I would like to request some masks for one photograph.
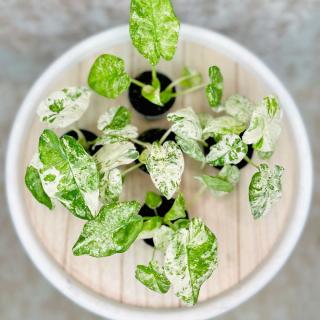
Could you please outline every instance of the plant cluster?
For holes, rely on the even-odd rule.
[[[34,198],[51,210],[59,202],[75,216],[86,221],[82,231],[72,250],[74,255],[89,255],[93,257],[104,257],[124,252],[138,239],[153,239],[154,251],[149,265],[137,265],[135,276],[140,282],[153,291],[165,293],[172,287],[176,295],[185,303],[194,305],[197,301],[201,285],[209,278],[217,265],[217,244],[216,237],[200,218],[189,218],[186,213],[185,200],[179,189],[184,167],[184,155],[191,157],[202,167],[207,165],[221,169],[218,174],[196,176],[202,186],[198,195],[206,190],[210,190],[214,196],[223,196],[233,191],[240,178],[240,171],[237,165],[244,160],[256,168],[249,185],[249,201],[253,217],[258,218],[264,215],[281,195],[281,179],[283,168],[278,165],[271,169],[267,163],[255,164],[248,156],[248,148],[252,147],[259,158],[265,160],[272,156],[281,131],[280,123],[281,111],[277,99],[269,95],[257,104],[238,94],[230,96],[223,102],[223,77],[217,65],[209,68],[209,83],[203,84],[201,74],[184,67],[182,78],[174,81],[161,92],[155,67],[161,58],[172,60],[176,49],[179,32],[179,24],[169,0],[131,0],[130,34],[134,46],[150,62],[152,69],[152,84],[138,83],[126,73],[123,59],[107,54],[100,55],[93,64],[88,76],[88,86],[69,87],[53,93],[39,104],[37,111],[41,121],[48,125],[39,138],[38,149],[26,171],[25,182]],[[169,101],[172,97],[204,88],[211,110],[206,113],[197,113],[190,107],[166,114],[170,127],[160,139],[151,143],[140,141],[138,130],[131,122],[131,113],[125,106],[109,107],[99,118],[97,124],[100,134],[94,141],[87,141],[81,130],[76,129],[78,140],[67,134],[59,137],[53,129],[69,127],[81,118],[90,105],[90,97],[94,92],[111,99],[116,98],[128,88],[131,82],[139,85],[143,96],[154,104],[161,105]],[[147,216],[140,216],[141,204],[136,201],[121,201],[122,190],[129,173],[144,165],[158,193],[148,191],[145,197],[145,204],[154,214]],[[170,209],[161,216],[157,211],[163,201],[174,198],[174,202]],[[88,153],[89,148],[97,150],[93,156]],[[175,140],[167,140],[170,133],[174,134]],[[172,91],[175,86],[182,87],[181,91]],[[143,147],[141,152],[137,152],[136,145]],[[162,259],[155,253],[163,253]]]

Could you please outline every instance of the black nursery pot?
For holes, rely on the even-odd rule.
[[[173,105],[175,101],[174,97],[162,106],[157,106],[159,105],[154,104],[143,97],[141,92],[143,88],[131,82],[129,89],[129,99],[134,109],[141,114],[146,118],[150,120],[154,120],[158,119],[170,109]],[[152,84],[152,71],[147,71],[142,73],[138,76],[135,79],[146,84]],[[157,76],[160,82],[161,92],[172,82],[170,78],[163,74],[157,71]],[[173,92],[176,92],[175,88],[173,88]]]
[[[151,143],[151,144],[156,141],[159,141],[164,134],[167,130],[166,129],[158,128],[153,128],[145,131],[139,135],[138,140],[142,141],[143,142]],[[165,140],[166,141],[174,141],[175,139],[175,135],[172,131]],[[137,150],[141,155],[141,153],[144,149],[141,145],[135,144]],[[146,173],[148,173],[148,172],[145,165],[142,166],[138,168],[140,169]],[[139,159],[134,162],[139,163]]]
[[[88,142],[90,142],[94,141],[97,137],[98,136],[94,133],[90,131],[83,129],[79,129],[82,133]],[[98,146],[94,147],[94,145],[90,145],[89,149],[87,151],[90,155],[94,155],[102,146]],[[73,130],[71,130],[64,134],[72,137],[76,139],[77,141],[79,138],[77,132]]]
[[[206,156],[209,152],[212,145],[216,144],[216,142],[214,138],[210,137],[205,142],[209,145],[204,147],[204,152]],[[253,150],[254,152],[252,145],[248,145],[248,151],[246,155],[250,160],[253,156]],[[246,160],[243,159],[242,161],[235,165],[239,168],[237,169],[241,169],[243,168],[248,164]],[[221,166],[214,166],[215,168],[220,169],[223,167]],[[241,132],[240,137],[242,137],[243,133],[242,134]]]
[[[173,199],[167,200],[163,195],[162,198],[162,203],[157,209],[158,216],[162,217],[170,210],[174,203],[175,199]],[[143,217],[147,217],[154,216],[156,215],[154,210],[149,208],[145,203],[141,208],[139,212],[139,215]],[[144,239],[144,242],[153,247],[154,247],[154,243],[152,238],[147,238],[149,239]],[[186,213],[186,218],[190,217],[189,216],[187,211],[185,211]]]

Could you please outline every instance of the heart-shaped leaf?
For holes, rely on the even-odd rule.
[[[231,96],[225,101],[225,111],[230,115],[234,117],[240,121],[241,122],[247,124],[250,120],[255,107],[253,103],[248,99],[245,97],[238,94],[235,94]]]
[[[156,230],[153,236],[153,240],[154,242],[155,248],[161,251],[161,252],[165,252],[174,235],[174,231],[170,228],[164,225],[163,225],[158,229]]]
[[[162,106],[163,104],[161,100],[160,91],[160,87],[156,88],[150,85],[144,85],[141,92],[142,94],[142,96],[151,102],[157,105]]]
[[[158,208],[162,203],[162,199],[161,196],[156,193],[152,192],[147,192],[146,195],[145,199],[145,203],[149,208],[154,209]]]
[[[183,155],[180,149],[174,141],[168,141],[161,145],[157,142],[153,143],[150,149],[148,156],[146,165],[147,169],[156,188],[168,199],[172,198],[172,197],[179,187],[181,179],[182,174],[184,169],[184,160]]]
[[[148,219],[149,220],[144,221],[142,230],[141,231],[138,238],[141,239],[148,239],[153,238],[154,235],[156,231],[157,230],[161,227],[162,223],[162,218],[159,216],[154,216]]]
[[[41,102],[38,107],[37,112],[39,116],[41,121],[45,123],[51,128],[64,128],[77,121],[80,119],[89,106],[91,94],[87,88],[83,87],[70,87],[62,89],[61,91],[52,92],[49,97]]]
[[[249,200],[252,214],[255,219],[259,218],[268,212],[273,204],[281,197],[282,192],[281,179],[283,172],[284,168],[278,165],[276,165],[273,173],[270,169],[267,164],[260,164],[259,167],[259,171],[255,173],[252,177],[249,187]]]
[[[186,79],[180,82],[180,86],[186,89],[194,87],[201,84],[202,82],[202,75],[198,72],[191,69],[187,67],[184,67],[182,71],[182,78],[184,78]]]
[[[241,139],[238,135],[226,135],[216,144],[210,147],[210,151],[206,158],[207,163],[213,166],[222,166],[226,164],[236,164],[240,162],[248,152],[248,147]]]
[[[129,76],[126,72],[124,62],[121,58],[108,54],[101,54],[95,61],[90,70],[88,78],[88,83],[90,88],[100,95],[101,95],[110,99],[115,99],[124,91],[129,87],[131,81]]]
[[[122,106],[117,106],[119,107],[114,107],[110,108],[103,114],[99,117],[97,126],[99,130],[119,130],[125,128],[131,121],[131,113],[126,107]]]
[[[217,244],[215,235],[207,228],[199,218],[193,218],[187,228],[183,228],[176,231],[166,250],[164,266],[165,273],[171,284],[176,295],[183,301],[188,304],[193,305],[197,302],[201,285],[209,278],[216,267],[217,263]]]
[[[113,255],[113,254],[125,252],[136,239],[142,228],[143,222],[142,217],[138,215],[140,208],[140,204],[135,201],[130,201],[126,202],[108,204],[101,208],[98,215],[92,220],[87,222],[84,226],[79,238],[73,247],[73,254],[77,256],[82,255],[89,255],[95,257],[103,257]]]
[[[200,146],[198,142],[192,139],[185,139],[179,136],[176,136],[175,139],[182,151],[190,157],[194,159],[203,163],[205,162],[205,158],[202,147]]]
[[[217,66],[212,66],[209,68],[209,72],[210,84],[207,85],[206,89],[206,93],[209,104],[213,109],[216,109],[221,105],[221,101],[223,93],[223,78],[222,74],[220,70]]]
[[[156,65],[159,61],[161,57],[167,60],[171,60],[175,53],[178,41],[180,24],[173,10],[170,0],[155,0],[151,1],[147,0],[131,0],[130,15],[130,34],[133,44],[136,48],[152,65]]]

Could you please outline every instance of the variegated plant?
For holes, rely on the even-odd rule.
[[[171,60],[175,54],[179,33],[179,24],[169,0],[131,0],[130,34],[134,46],[152,65],[152,84],[145,84],[131,78],[125,70],[125,64],[121,58],[108,54],[100,55],[91,67],[88,78],[89,88],[82,86],[71,86],[52,93],[40,103],[37,112],[42,122],[49,127],[42,132],[35,154],[26,170],[25,183],[36,200],[51,210],[60,203],[76,217],[86,220],[82,231],[72,249],[74,255],[89,255],[93,257],[104,257],[124,252],[138,239],[152,239],[155,247],[151,260],[147,265],[137,265],[135,276],[144,285],[157,293],[165,293],[171,288],[185,304],[194,305],[197,301],[201,285],[210,277],[217,265],[217,239],[200,218],[188,218],[184,196],[179,189],[185,165],[184,154],[197,162],[204,173],[196,178],[201,184],[197,197],[207,189],[215,196],[225,196],[235,189],[240,179],[240,163],[247,162],[257,169],[249,185],[249,202],[253,217],[257,219],[264,215],[281,196],[281,179],[284,169],[279,165],[275,165],[272,171],[266,163],[257,164],[249,157],[248,149],[252,147],[259,158],[265,160],[271,157],[274,152],[281,130],[280,124],[281,114],[279,103],[274,96],[267,96],[257,105],[237,93],[223,100],[223,76],[218,66],[209,66],[209,81],[203,84],[201,74],[185,67],[180,78],[161,90],[155,67],[161,59]],[[149,143],[139,140],[138,128],[131,123],[131,112],[124,106],[108,107],[97,121],[98,137],[92,141],[87,141],[82,131],[74,125],[84,114],[90,106],[91,90],[110,99],[116,98],[128,88],[131,82],[139,86],[144,97],[155,104],[162,105],[174,97],[203,88],[210,108],[208,113],[196,113],[191,107],[180,109],[167,115],[169,128],[159,140]],[[128,174],[144,165],[158,193],[147,192],[144,203],[152,212],[151,216],[140,216],[141,204],[135,200],[123,201],[122,194]],[[171,201],[174,205],[161,215],[157,214],[164,201]],[[59,137],[55,129],[64,129],[67,133]],[[208,173],[212,166],[220,169],[217,174]],[[72,129],[77,133],[78,139],[74,138],[67,132]],[[167,138],[174,133],[174,141]],[[138,153],[137,147],[138,144],[143,149]],[[178,91],[173,90],[177,86],[182,88]],[[159,255],[163,255],[163,259],[158,259]]]

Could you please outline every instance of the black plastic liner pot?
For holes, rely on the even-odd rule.
[[[162,203],[157,209],[158,216],[162,217],[170,210],[174,203],[175,199],[173,198],[169,200],[167,200],[163,195],[162,197]],[[149,208],[145,203],[141,208],[139,212],[139,216],[140,215],[143,217],[149,217],[156,216],[156,215],[154,210]],[[149,239],[144,239],[144,242],[153,247],[154,247],[154,243],[152,238],[147,238]],[[188,218],[188,213],[186,210],[186,218]],[[173,222],[177,220],[172,221]]]
[[[166,131],[166,129],[157,128],[153,128],[145,131],[139,135],[138,140],[142,141],[143,142],[151,143],[151,144],[156,141],[159,141]],[[165,140],[166,141],[175,141],[175,135],[172,131]],[[135,144],[135,146],[137,150],[140,154],[145,149],[141,145]],[[139,168],[140,169],[145,172],[148,173],[145,165],[144,165]],[[139,163],[139,160],[136,160],[136,163]]]
[[[175,101],[174,97],[161,107],[157,105],[144,98],[141,93],[142,89],[141,87],[131,82],[129,89],[129,99],[134,109],[141,114],[146,118],[150,120],[155,120],[161,118],[173,105]],[[152,71],[147,71],[142,73],[137,77],[135,79],[146,84],[152,84]],[[170,78],[163,74],[157,71],[157,76],[160,82],[161,92],[172,82]],[[175,88],[173,88],[173,92],[176,92]]]

